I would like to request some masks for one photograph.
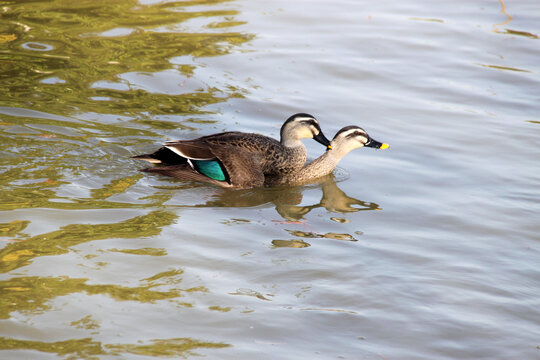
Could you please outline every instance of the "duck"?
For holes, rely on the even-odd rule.
[[[153,153],[133,156],[132,158],[146,161],[156,166],[146,168],[141,171],[161,174],[182,180],[195,181],[212,184],[225,188],[244,189],[263,186],[266,176],[277,177],[286,177],[299,170],[304,166],[307,159],[307,150],[301,139],[312,138],[326,147],[330,147],[330,142],[323,133],[317,119],[312,115],[305,113],[298,113],[289,117],[283,124],[280,130],[280,142],[273,138],[258,134],[235,131],[224,132],[205,136],[190,140],[166,141],[163,146]]]
[[[308,163],[299,170],[295,172],[283,175],[269,176],[265,178],[265,186],[288,185],[301,185],[313,182],[322,177],[331,174],[343,157],[353,150],[364,147],[368,147],[378,149],[387,149],[389,145],[375,140],[369,136],[365,130],[358,126],[352,125],[340,129],[335,135],[325,153],[313,161]]]

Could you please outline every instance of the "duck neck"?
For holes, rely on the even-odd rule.
[[[286,137],[282,137],[280,143],[285,147],[290,148],[305,147],[301,140],[299,139],[287,137],[285,136]]]
[[[298,172],[297,176],[299,181],[304,181],[324,176],[330,174],[335,168],[343,156],[342,154],[333,150],[328,150],[322,155],[313,161],[307,164]]]

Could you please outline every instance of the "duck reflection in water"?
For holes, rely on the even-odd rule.
[[[271,203],[275,205],[276,210],[285,220],[292,221],[296,221],[300,220],[313,209],[324,208],[330,212],[346,213],[369,210],[380,210],[379,205],[375,203],[363,201],[349,196],[337,186],[335,176],[331,174],[320,179],[318,183],[308,186],[290,186],[231,191],[232,190],[224,190],[214,195],[212,200],[197,206],[202,207],[253,207]],[[320,188],[322,192],[322,197],[318,202],[310,205],[299,205],[303,199],[303,191],[312,188]]]

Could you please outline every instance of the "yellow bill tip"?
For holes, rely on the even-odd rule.
[[[332,147],[333,146],[329,145],[328,144],[327,149],[332,149]]]
[[[380,148],[381,149],[385,149],[389,148],[389,145],[387,143],[383,143]]]

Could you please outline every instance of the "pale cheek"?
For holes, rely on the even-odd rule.
[[[319,133],[315,130],[313,131],[309,129],[303,128],[301,134],[302,138],[311,138],[315,135],[312,134],[316,134]]]

